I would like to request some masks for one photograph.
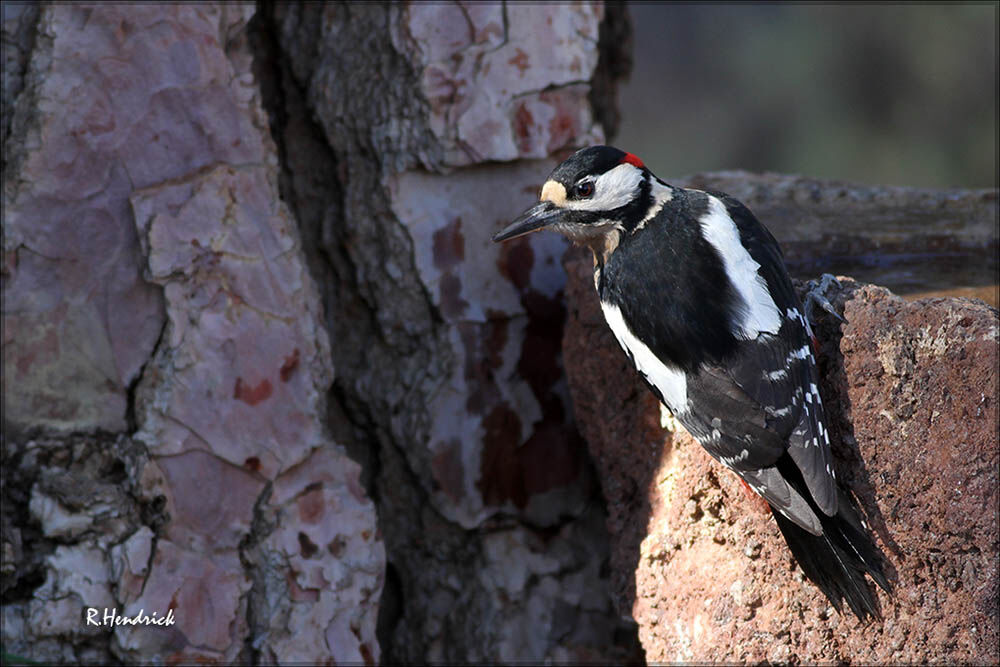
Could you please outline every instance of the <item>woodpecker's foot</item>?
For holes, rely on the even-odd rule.
[[[817,305],[830,314],[836,319],[841,322],[845,322],[844,318],[836,312],[833,306],[824,295],[832,284],[840,288],[841,284],[837,278],[831,274],[822,274],[819,282],[812,280],[807,282],[808,291],[805,296],[804,303],[805,316],[812,325],[814,322],[813,309]]]

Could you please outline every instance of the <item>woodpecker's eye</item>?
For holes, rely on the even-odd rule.
[[[577,185],[576,190],[578,197],[585,198],[592,196],[595,190],[594,183],[590,181],[586,181]]]

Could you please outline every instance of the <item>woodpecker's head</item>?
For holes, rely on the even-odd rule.
[[[553,171],[541,190],[540,203],[530,208],[503,230],[493,237],[493,241],[503,241],[544,228],[553,228],[578,243],[591,245],[614,231],[631,231],[646,215],[652,205],[651,182],[654,178],[638,157],[610,146],[592,146],[576,152]]]

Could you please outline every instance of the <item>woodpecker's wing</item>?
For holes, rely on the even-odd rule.
[[[725,365],[732,379],[764,408],[773,429],[784,437],[787,432],[788,452],[800,471],[812,497],[823,512],[831,516],[836,513],[838,497],[831,464],[830,443],[818,387],[818,373],[811,345],[812,333],[784,265],[780,248],[770,233],[742,203],[727,195],[717,193],[738,230],[741,243],[759,266],[758,273],[763,277],[783,319],[777,336],[762,334],[755,340],[742,342],[734,363]]]
[[[735,225],[742,246],[753,260],[781,317],[775,333],[760,332],[752,337],[736,336],[730,331],[734,287],[716,253],[710,252],[699,223],[709,212],[707,194],[697,193],[671,202],[639,234],[661,235],[625,240],[604,268],[599,289],[605,316],[620,343],[654,391],[712,456],[735,471],[774,507],[814,535],[821,532],[819,520],[801,493],[810,494],[825,514],[836,510],[835,484],[827,469],[829,457],[820,424],[822,415],[805,407],[816,404],[808,332],[776,242],[745,208],[729,198],[718,196],[730,220],[715,220],[715,225]],[[794,489],[775,466],[787,452],[801,472],[806,488]]]
[[[697,374],[688,378],[688,412],[676,416],[711,455],[736,473],[756,492],[765,498],[771,506],[813,534],[822,533],[821,522],[805,497],[806,489],[798,488],[781,474],[778,464],[786,452],[790,452],[788,435],[782,437],[769,427],[767,414],[759,403],[747,394],[734,382],[727,369],[720,366],[705,364]]]

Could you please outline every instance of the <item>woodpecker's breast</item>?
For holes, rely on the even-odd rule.
[[[648,348],[663,365],[694,373],[703,362],[720,360],[733,351],[738,342],[731,323],[741,303],[740,294],[735,290],[716,249],[703,235],[699,219],[707,213],[707,198],[703,194],[696,198],[685,192],[667,201],[653,217],[632,233],[625,234],[602,268],[598,290],[602,302],[613,305],[618,309],[630,335]],[[618,340],[628,340],[622,333]]]
[[[635,335],[624,319],[621,311],[615,304],[602,300],[601,305],[606,320],[620,345],[646,380],[657,392],[661,401],[676,415],[681,415],[687,411],[687,380],[684,371],[662,360],[644,343]]]

